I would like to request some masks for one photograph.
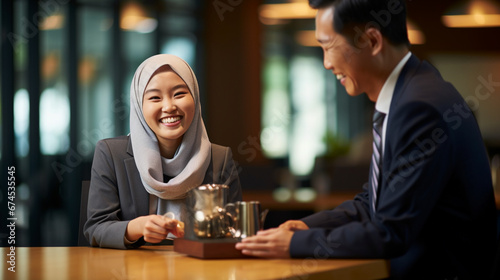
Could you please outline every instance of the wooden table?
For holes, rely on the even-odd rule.
[[[224,279],[333,279],[379,279],[388,277],[388,261],[376,259],[372,260],[347,259],[335,260],[308,259],[270,260],[250,258],[244,259],[204,260],[194,258],[174,252],[172,246],[146,246],[139,249],[131,250],[124,250],[81,247],[21,247],[15,249],[15,272],[9,271],[8,255],[11,250],[6,247],[1,249],[0,264],[2,279],[46,279],[50,280],[65,279],[185,279],[194,280],[215,279],[219,280]]]

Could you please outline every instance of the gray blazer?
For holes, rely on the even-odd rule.
[[[87,215],[87,220],[84,226],[84,233],[91,246],[114,248],[135,248],[145,244],[143,237],[128,247],[124,242],[124,237],[127,225],[129,221],[140,216],[149,215],[149,206],[150,196],[143,186],[139,173],[134,160],[130,136],[121,136],[114,138],[101,140],[97,143],[92,166]],[[241,188],[237,169],[232,157],[232,153],[230,148],[212,144],[212,159],[202,184],[212,183],[225,184],[230,187],[228,202],[233,202],[241,200]]]

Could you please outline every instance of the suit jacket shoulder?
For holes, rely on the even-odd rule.
[[[239,179],[239,171],[235,162],[234,162],[231,149],[228,147],[218,145],[212,143],[212,159],[205,176],[204,183],[209,183],[224,184],[229,186],[230,190],[228,200],[230,202],[240,201],[242,198],[242,194],[241,187]]]

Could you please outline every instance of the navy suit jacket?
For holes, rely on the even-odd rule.
[[[143,237],[130,246],[125,246],[124,237],[127,225],[129,221],[140,216],[145,216],[149,214],[149,206],[150,196],[143,186],[134,158],[130,137],[126,136],[118,137],[99,141],[96,146],[92,168],[88,202],[87,221],[84,226],[84,233],[87,239],[92,246],[115,248],[138,247],[145,244]],[[228,196],[228,201],[233,202],[241,200],[241,188],[237,169],[232,157],[232,153],[230,148],[212,144],[212,159],[208,168],[202,184],[212,183],[229,185],[230,189]]]
[[[387,122],[381,181],[379,187],[375,214],[370,206],[373,196],[366,183],[362,192],[351,201],[346,201],[335,209],[317,213],[302,219],[311,229],[294,233],[290,246],[291,257],[344,258],[382,258],[391,259],[391,276],[395,279],[482,279],[490,269],[496,237],[496,215],[489,161],[475,117],[464,100],[452,85],[444,81],[438,71],[427,62],[423,62],[412,55],[399,76],[391,104]]]

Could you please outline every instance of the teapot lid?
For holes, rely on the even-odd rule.
[[[196,188],[199,190],[214,190],[225,189],[229,189],[229,186],[222,184],[205,184],[198,187]]]

